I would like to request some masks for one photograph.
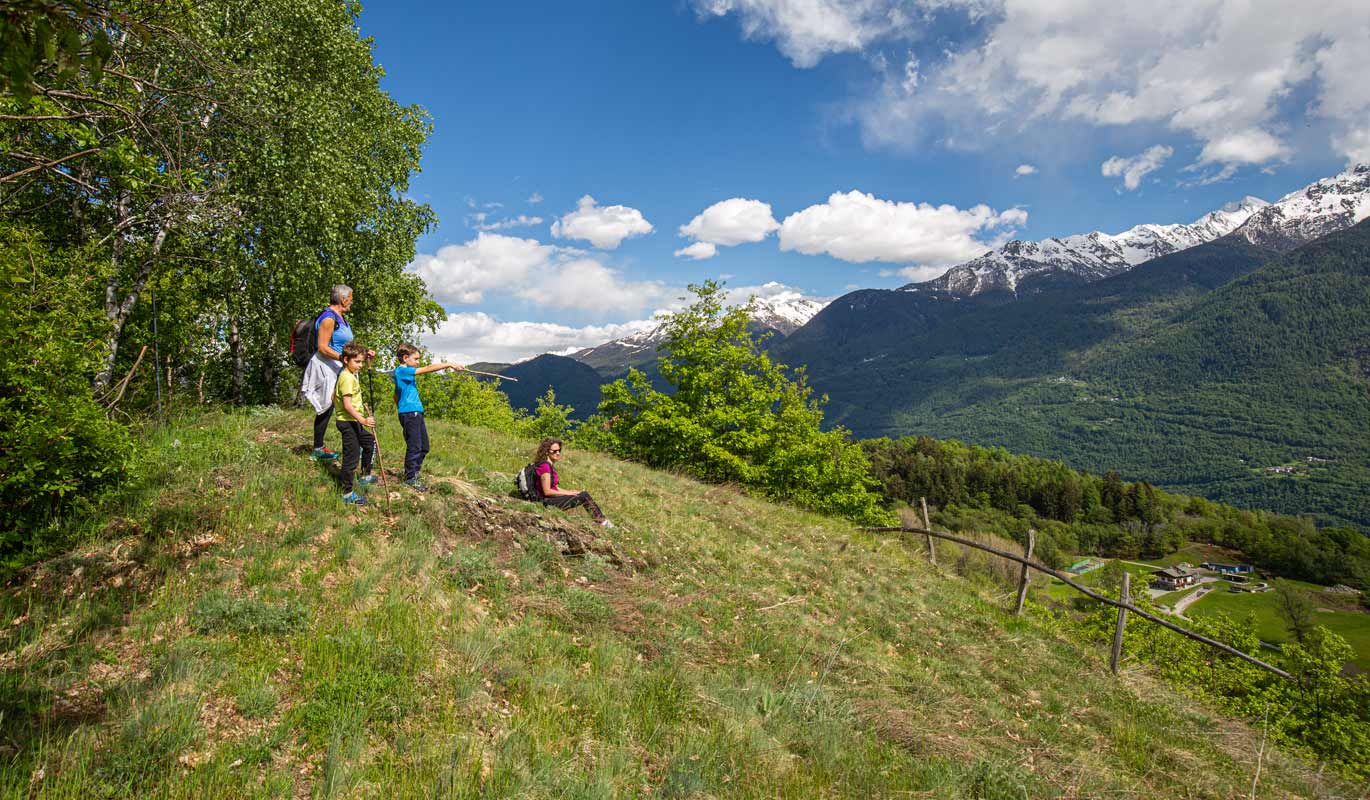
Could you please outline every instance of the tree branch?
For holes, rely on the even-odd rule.
[[[100,148],[94,147],[65,156],[54,161],[38,164],[8,175],[0,176],[0,183],[11,182],[28,173],[45,169],[50,169],[71,160],[98,152]]]

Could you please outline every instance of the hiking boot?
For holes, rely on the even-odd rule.
[[[375,474],[368,474],[357,479],[357,484],[363,486],[374,486],[379,480]]]
[[[598,524],[606,528],[614,528],[615,526],[608,518],[600,520]]]
[[[355,491],[353,491],[341,497],[344,504],[362,506],[367,504],[366,498]]]
[[[338,454],[325,447],[320,448],[315,448],[311,453],[311,459],[320,462],[326,462],[335,460],[339,458]]]
[[[418,476],[414,477],[404,481],[404,485],[418,492],[428,492],[428,487],[422,483]]]

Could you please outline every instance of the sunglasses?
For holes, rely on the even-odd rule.
[[[558,454],[562,451],[558,448],[559,449],[555,449],[549,450],[549,453],[554,454]]]

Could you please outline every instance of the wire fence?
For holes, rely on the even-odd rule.
[[[1121,599],[1116,600],[1075,582],[1061,572],[1031,559],[1036,537],[1030,534],[1023,555],[1012,553],[956,535],[931,530],[924,501],[923,507],[924,527],[907,526],[865,527],[859,529],[871,532],[896,532],[922,535],[926,541],[931,562],[936,565],[936,552],[934,538],[987,552],[1023,565],[1013,613],[1021,614],[1026,595],[1031,569],[1049,575],[1096,601],[1119,609],[1111,656],[1111,668],[1116,675],[1127,615],[1132,614],[1173,631],[1183,636],[1245,661],[1288,680],[1295,680],[1290,673],[1233,647],[1185,628],[1140,608],[1129,601],[1130,576],[1124,572]]]

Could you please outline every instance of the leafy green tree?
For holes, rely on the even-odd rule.
[[[82,252],[55,252],[35,233],[0,222],[0,330],[7,332],[0,339],[0,495],[0,504],[5,510],[0,523],[0,561],[36,556],[61,542],[50,539],[48,523],[63,512],[94,501],[123,479],[133,451],[127,426],[108,414],[105,406],[89,393],[90,379],[100,365],[100,354],[87,344],[102,334],[105,321],[92,297],[96,278],[86,271]],[[113,391],[99,399],[117,408],[119,397]]]
[[[1286,580],[1275,580],[1273,584],[1277,610],[1297,643],[1304,643],[1315,627],[1313,604],[1305,592]]]
[[[675,390],[670,394],[655,390],[641,372],[634,370],[625,378],[603,387],[599,414],[608,421],[616,452],[654,466],[680,467],[706,480],[741,483],[816,510],[841,514],[863,522],[887,522],[893,515],[881,508],[865,455],[842,428],[822,431],[822,401],[813,399],[801,370],[790,375],[784,366],[772,362],[748,328],[746,308],[725,306],[723,287],[712,281],[691,288],[695,302],[665,320],[660,373]]]
[[[156,36],[113,36],[110,68],[39,71],[31,100],[0,98],[0,207],[59,245],[97,243],[105,313],[104,364],[93,379],[94,390],[103,391],[129,357],[121,348],[130,334],[147,341],[146,293],[155,289],[162,297],[159,334],[183,343],[206,337],[219,339],[230,398],[239,402],[278,398],[286,334],[294,320],[319,310],[332,283],[348,283],[359,293],[354,325],[371,344],[391,343],[442,318],[418,277],[403,271],[413,255],[415,239],[432,223],[432,210],[405,198],[408,177],[415,169],[430,125],[422,109],[399,105],[379,88],[381,71],[356,27],[358,3],[306,0],[283,4],[207,0],[195,3],[114,1],[105,15],[70,17],[90,40],[111,15],[134,18]]]
[[[98,81],[104,66],[113,51],[108,28],[114,24],[127,31],[141,33],[135,20],[125,15],[112,15],[106,2],[39,0],[4,0],[0,5],[0,90],[25,100],[33,95],[36,80],[69,77],[83,68]]]
[[[536,399],[536,407],[533,414],[527,421],[527,431],[529,436],[538,439],[549,437],[566,439],[571,434],[575,426],[570,416],[575,410],[570,406],[557,404],[554,390],[550,386],[544,394]]]
[[[61,295],[73,314],[96,310],[99,325],[74,319],[59,333],[97,361],[62,371],[84,376],[86,389],[60,384],[76,419],[85,421],[136,362],[145,344],[152,347],[122,397],[120,411],[136,413],[158,389],[202,401],[260,402],[286,399],[286,335],[294,321],[317,312],[326,302],[329,285],[347,282],[358,294],[351,321],[361,340],[376,347],[394,343],[443,318],[419,277],[407,272],[417,237],[433,223],[432,209],[407,199],[406,190],[431,126],[423,108],[400,105],[380,88],[382,73],[356,23],[361,6],[354,0],[294,0],[288,3],[243,3],[230,0],[18,0],[0,5],[0,65],[6,90],[0,96],[0,217],[18,233],[0,238],[0,258],[7,266],[36,264],[29,286],[44,286],[23,314],[38,314],[44,293]],[[9,489],[34,491],[31,506],[8,494],[9,505],[39,515],[57,513],[72,497],[116,480],[123,458],[64,460],[74,473],[45,486],[16,474]],[[84,424],[40,426],[15,405],[15,425],[31,436],[49,435],[56,454],[84,435]],[[14,403],[34,403],[48,390],[15,390]],[[42,330],[51,317],[15,319]],[[57,390],[43,375],[19,380]],[[508,426],[517,419],[509,410],[491,414]],[[121,442],[116,425],[110,425],[109,442]],[[89,452],[102,453],[102,442],[90,440]]]

